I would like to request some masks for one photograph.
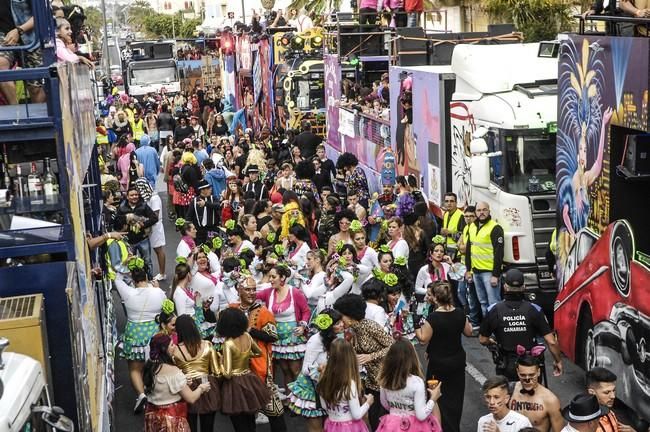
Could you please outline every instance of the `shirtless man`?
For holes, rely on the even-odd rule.
[[[538,359],[529,355],[524,355],[517,360],[517,374],[519,379],[514,388],[510,403],[510,408],[515,411],[527,417],[535,428],[542,432],[560,432],[565,424],[560,409],[560,400],[548,389],[539,383],[540,369]]]
[[[284,206],[281,204],[275,204],[272,206],[271,213],[272,219],[260,229],[260,234],[262,238],[267,238],[268,234],[273,233],[279,233],[281,226],[281,221],[284,211]]]

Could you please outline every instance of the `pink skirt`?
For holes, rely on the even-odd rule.
[[[361,419],[357,420],[345,421],[333,421],[327,418],[324,423],[324,432],[370,432],[365,422]]]
[[[399,431],[422,432],[441,432],[442,429],[438,420],[435,416],[431,415],[423,421],[417,419],[415,415],[404,416],[404,415],[388,414],[381,417],[379,426],[375,432],[392,432]]]

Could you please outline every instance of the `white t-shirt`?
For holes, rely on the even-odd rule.
[[[433,400],[429,400],[423,378],[411,374],[407,379],[406,386],[402,389],[394,391],[381,388],[380,393],[380,402],[385,409],[389,410],[390,414],[397,415],[415,415],[418,420],[423,421],[432,413],[435,404]]]
[[[500,432],[517,432],[521,429],[527,427],[532,427],[532,425],[527,417],[517,412],[510,410],[508,414],[500,420],[496,420],[492,414],[488,414],[481,417],[478,422],[477,432],[483,432],[483,427],[491,421],[495,421]]]
[[[351,399],[346,401],[341,401],[335,405],[329,405],[321,398],[321,405],[325,407],[330,421],[339,422],[346,422],[361,419],[367,413],[369,406],[367,402],[362,405],[359,403],[358,392],[355,382],[352,380],[351,391]]]
[[[325,283],[326,274],[323,270],[315,274],[312,278],[307,280],[302,284],[301,288],[307,299],[308,303],[311,307],[315,307],[317,305],[319,298],[325,294],[327,290],[327,287]]]
[[[385,327],[388,318],[387,314],[384,309],[380,306],[376,304],[367,302],[366,305],[365,319],[376,321],[380,326]]]
[[[158,221],[152,227],[150,235],[150,239],[151,247],[154,248],[165,246],[166,243],[163,225],[162,208],[162,203],[161,199],[157,193],[154,193],[148,202],[149,207],[155,212],[158,211]],[[160,273],[164,273],[164,269],[161,269]]]
[[[125,283],[120,273],[116,275],[115,285],[125,306],[128,320],[135,322],[147,322],[155,320],[155,316],[159,314],[161,310],[163,301],[166,299],[166,295],[160,288],[149,285],[148,287],[136,288]]]

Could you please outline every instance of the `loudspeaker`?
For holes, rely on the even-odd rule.
[[[396,29],[396,35],[398,38],[396,46],[397,61],[399,66],[415,66],[427,64],[427,37],[422,27],[404,27]]]
[[[339,32],[338,39],[340,46],[339,52],[341,57],[343,57],[352,54],[359,55],[359,51],[360,47],[361,39],[359,35],[348,34],[351,33],[360,33],[359,26],[355,24],[341,24],[339,27]]]

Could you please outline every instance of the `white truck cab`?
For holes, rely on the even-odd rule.
[[[40,363],[32,358],[21,354],[10,352],[3,352],[10,342],[5,338],[0,338],[0,432],[26,432],[57,431],[74,432],[74,426],[71,420],[64,416],[60,408],[51,406],[43,369]]]
[[[555,186],[558,64],[554,48],[555,42],[525,44],[487,45],[459,45],[454,48],[451,67],[456,77],[456,84],[450,107],[452,134],[452,153],[453,189],[461,206],[484,201],[490,205],[492,217],[505,229],[505,252],[504,261],[508,267],[518,267],[524,274],[527,288],[532,292],[531,297],[547,310],[552,310],[552,302],[556,292],[556,285],[545,259],[546,249],[555,226],[556,210]]]

